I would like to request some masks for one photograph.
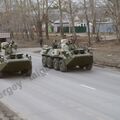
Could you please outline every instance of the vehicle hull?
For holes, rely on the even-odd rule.
[[[32,69],[32,65],[31,61],[27,60],[19,60],[21,61],[15,60],[14,61],[12,60],[8,61],[5,62],[0,64],[0,72],[5,73],[16,73],[22,71],[27,71]]]
[[[69,60],[65,60],[66,62],[67,68],[71,69],[77,67],[83,67],[91,64],[92,66],[93,62],[93,56],[91,55],[84,55],[82,56],[75,56],[68,61]]]

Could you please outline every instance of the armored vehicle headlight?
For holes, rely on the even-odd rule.
[[[28,54],[26,54],[26,57],[28,57]]]
[[[88,52],[92,54],[93,54],[93,49],[92,48],[88,48]]]
[[[29,57],[30,61],[32,58],[30,55]]]
[[[27,54],[26,53],[26,57],[30,60],[33,58]]]
[[[0,57],[0,62],[4,62],[4,57]]]

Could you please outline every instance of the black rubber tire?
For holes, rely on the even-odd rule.
[[[93,65],[91,64],[90,64],[86,66],[86,70],[91,70]]]
[[[59,70],[60,69],[59,66],[59,59],[55,58],[53,61],[53,67],[55,70]]]
[[[47,60],[47,67],[49,68],[53,68],[53,61],[51,57],[48,57]]]
[[[42,56],[42,65],[45,67],[47,67],[47,57],[46,56]]]
[[[64,61],[65,60],[60,60],[59,65],[61,73],[62,72],[67,72],[67,67]]]

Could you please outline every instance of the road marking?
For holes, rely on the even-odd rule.
[[[80,84],[81,87],[87,88],[92,90],[96,90],[96,88],[91,87],[84,84]]]

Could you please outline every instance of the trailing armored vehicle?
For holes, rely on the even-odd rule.
[[[44,46],[42,54],[42,63],[44,67],[53,68],[56,70],[61,70],[59,71],[65,72],[71,69],[77,68],[79,69],[83,69],[90,70],[92,69],[93,61],[93,55],[90,51],[89,49],[80,48],[76,47],[76,46],[66,39],[65,39],[61,40],[60,46],[59,44],[58,47],[56,43],[54,43],[52,47],[46,46]]]
[[[10,33],[0,33],[0,52],[1,50],[1,43],[3,42],[10,41]]]
[[[0,77],[2,77],[4,73],[8,73],[10,74],[17,73],[27,75],[25,76],[30,76],[32,72],[32,67],[31,56],[30,56],[27,54],[25,55],[21,53],[17,53],[17,46],[13,41],[11,42],[5,42],[1,43],[1,47],[0,60]]]

